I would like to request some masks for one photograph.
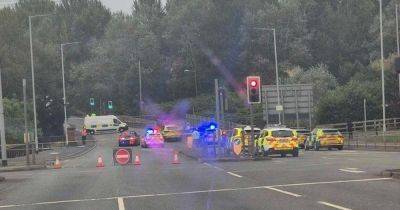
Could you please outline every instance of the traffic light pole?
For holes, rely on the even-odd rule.
[[[249,104],[250,108],[250,121],[251,131],[249,145],[249,153],[252,155],[254,155],[254,119],[253,108],[253,104]]]

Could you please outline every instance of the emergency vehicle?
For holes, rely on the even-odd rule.
[[[288,154],[292,154],[293,157],[297,157],[299,155],[299,151],[298,140],[296,135],[296,131],[289,128],[278,127],[266,128],[262,130],[260,135],[255,144],[257,148],[259,153],[263,153],[265,157],[271,154],[280,154],[283,158]]]
[[[329,151],[333,148],[338,148],[336,149],[341,150],[343,149],[344,141],[344,137],[340,132],[338,129],[328,128],[315,128],[311,133],[307,140],[305,144],[305,150],[314,149],[314,150],[318,150],[321,148],[328,148]]]

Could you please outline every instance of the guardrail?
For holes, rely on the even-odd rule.
[[[346,149],[357,149],[368,150],[391,151],[400,151],[400,131],[387,131],[384,136],[382,132],[377,133],[373,132],[361,133],[362,132],[357,133],[353,133],[353,136],[349,135],[350,134],[346,132],[342,133],[345,135],[345,141],[344,145]]]
[[[376,120],[358,121],[352,122],[354,132],[355,131],[364,131],[365,128],[368,131],[377,131],[382,130],[383,123],[383,119],[374,119]],[[387,130],[391,130],[398,129],[400,128],[400,118],[390,118],[385,120]],[[317,127],[321,127],[336,128],[343,132],[347,131],[347,123],[335,123],[333,124],[323,124],[315,126]]]

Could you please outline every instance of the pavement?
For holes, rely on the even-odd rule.
[[[289,157],[282,158],[277,156],[265,161],[213,162],[202,163],[184,155],[179,156],[181,164],[172,164],[173,150],[170,146],[164,148],[152,149],[133,148],[135,154],[140,152],[141,166],[113,166],[112,150],[116,145],[116,134],[96,135],[97,147],[84,155],[73,159],[62,161],[62,168],[49,170],[10,172],[0,174],[7,179],[0,183],[0,209],[91,209],[106,210],[115,209],[119,210],[132,209],[251,209],[351,209],[400,209],[400,181],[389,177],[383,177],[379,174],[386,169],[399,167],[400,153],[372,151],[301,151],[298,158]],[[96,168],[96,161],[100,154],[105,162],[105,168]]]

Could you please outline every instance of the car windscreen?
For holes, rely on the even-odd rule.
[[[310,132],[306,130],[298,130],[297,133],[300,134],[309,134]]]
[[[323,133],[326,135],[338,135],[341,133],[336,129],[323,129]]]
[[[276,130],[272,131],[272,136],[275,137],[289,137],[293,136],[293,132],[290,130]]]

